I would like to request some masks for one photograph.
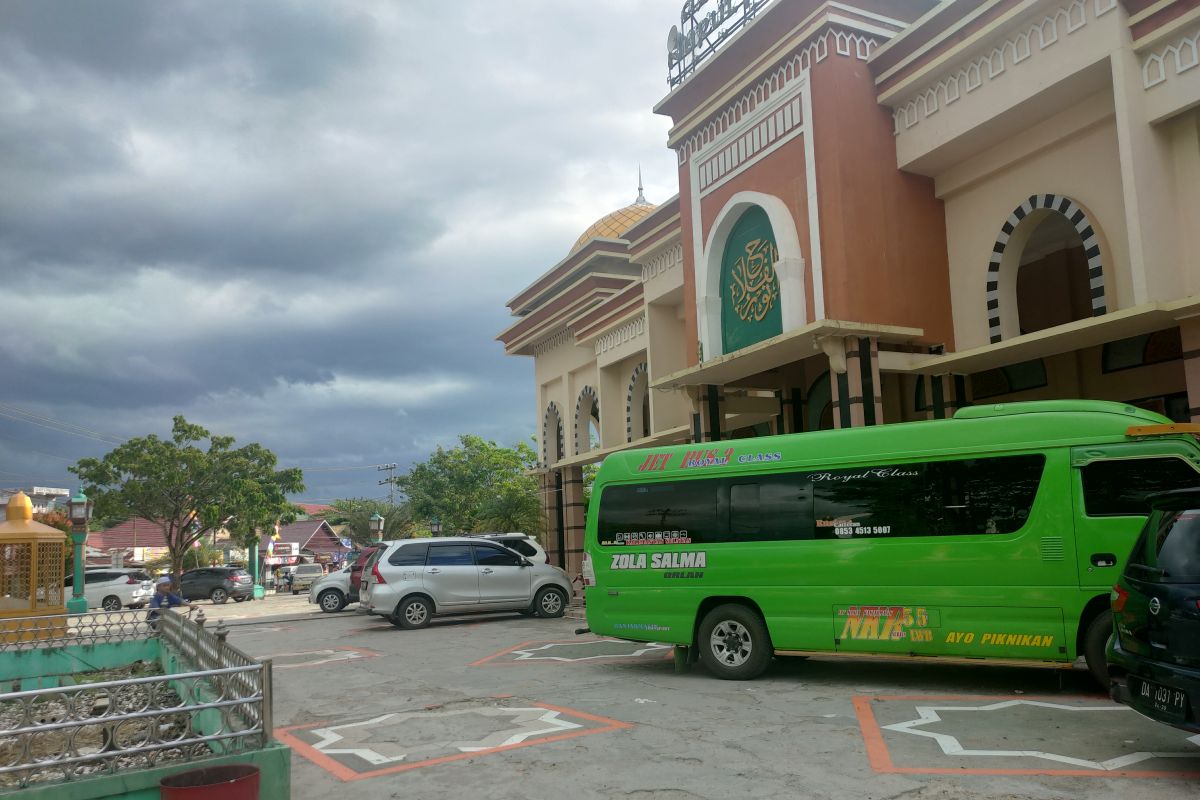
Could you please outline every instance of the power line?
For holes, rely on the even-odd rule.
[[[120,437],[28,411],[11,405],[0,403],[0,415],[13,420],[30,424],[58,432],[90,439],[110,444],[121,444],[126,440]]]
[[[372,464],[370,465],[347,467],[306,467],[302,466],[289,468],[301,469],[306,472],[335,472],[383,469],[389,465],[383,464]]]

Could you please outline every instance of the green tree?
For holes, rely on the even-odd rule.
[[[442,523],[442,533],[475,532],[486,530],[519,530],[535,534],[540,533],[541,519],[537,480],[531,473],[536,464],[536,452],[526,443],[519,443],[512,447],[504,447],[475,435],[459,436],[459,445],[449,449],[438,447],[428,460],[414,465],[407,474],[397,477],[396,482],[407,497],[412,518],[424,521],[436,518]]]
[[[384,520],[382,539],[387,540],[410,538],[414,535],[416,528],[407,504],[402,504],[393,506],[383,501],[360,498],[334,500],[332,504],[333,508],[319,515],[332,525],[347,525],[345,535],[359,546],[370,545],[377,541],[377,536],[370,528],[370,520],[377,512]]]
[[[291,507],[285,495],[304,490],[301,469],[278,469],[275,454],[255,442],[234,450],[234,437],[214,435],[200,426],[188,423],[182,416],[175,416],[169,440],[153,435],[126,441],[100,459],[84,458],[69,470],[85,481],[87,494],[95,500],[98,515],[111,518],[142,517],[160,525],[169,551],[171,572],[178,575],[193,544],[224,525],[244,532],[286,515]]]

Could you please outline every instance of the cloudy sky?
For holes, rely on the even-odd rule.
[[[272,448],[286,465],[308,467],[306,499],[384,495],[375,470],[347,469],[392,462],[404,467],[468,431],[508,444],[533,434],[536,416],[530,359],[506,357],[493,337],[511,321],[503,302],[565,255],[576,236],[600,215],[634,201],[639,163],[650,201],[661,202],[677,190],[665,119],[649,110],[666,92],[665,40],[680,0],[494,0],[292,1],[110,0],[100,3],[6,0],[0,19],[0,263],[5,318],[0,330],[0,486],[74,486],[65,468],[83,456],[100,456],[123,438],[169,431],[172,415]]]

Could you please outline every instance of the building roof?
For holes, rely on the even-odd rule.
[[[328,504],[298,502],[292,504],[301,509],[307,516],[314,516],[333,509],[333,506]]]
[[[166,548],[167,544],[162,527],[158,522],[143,518],[132,518],[104,531],[90,533],[88,543],[92,547],[105,550],[120,548],[146,547],[157,548]]]
[[[646,201],[639,190],[638,200],[630,205],[606,214],[590,226],[584,232],[576,241],[570,250],[572,254],[578,251],[588,242],[595,238],[618,239],[628,230],[655,210],[657,206]]]
[[[328,522],[320,518],[295,522],[281,527],[279,542],[298,544],[301,551],[309,551],[314,553],[347,552],[349,548],[344,547]],[[265,552],[268,546],[265,537],[260,543],[260,550]]]

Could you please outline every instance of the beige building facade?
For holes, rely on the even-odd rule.
[[[1177,421],[1200,421],[1200,257],[1190,235],[1200,221],[1200,0],[764,0],[736,3],[685,4],[668,53],[669,91],[654,110],[674,121],[667,141],[679,164],[679,194],[656,206],[639,198],[588,228],[567,255],[509,301],[515,322],[498,336],[509,354],[533,357],[549,550],[574,575],[582,559],[583,468],[620,449],[691,441],[701,445],[733,438],[941,417],[966,404],[1061,398],[1111,399],[1153,409]]]

